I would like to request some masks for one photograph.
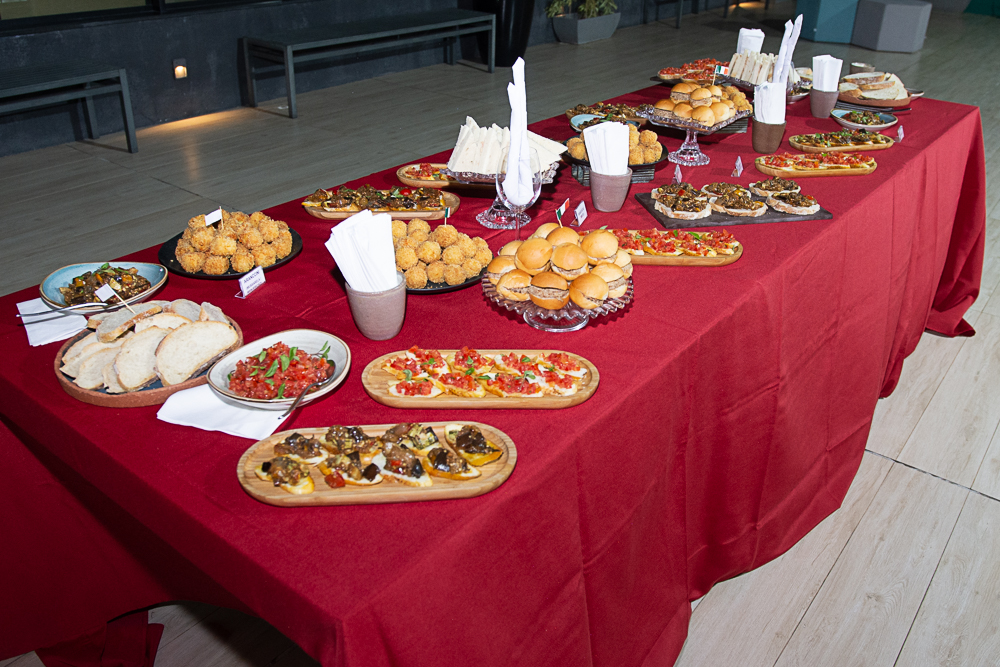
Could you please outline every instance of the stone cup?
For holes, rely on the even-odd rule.
[[[591,169],[590,176],[590,183],[592,199],[595,209],[604,212],[615,212],[621,209],[627,196],[631,182],[632,170],[627,168],[626,173],[619,175],[610,175],[597,173]]]
[[[816,118],[828,118],[838,100],[839,91],[819,91],[813,88],[810,93],[810,104],[812,116]]]
[[[767,154],[771,154],[777,151],[781,144],[786,126],[786,123],[775,124],[763,123],[757,121],[751,117],[751,136],[753,149],[756,153]]]
[[[406,306],[406,284],[403,274],[397,272],[397,285],[389,290],[377,292],[363,292],[354,290],[348,283],[346,287],[350,309],[357,328],[363,335],[372,340],[387,340],[396,336],[400,331],[404,321]]]

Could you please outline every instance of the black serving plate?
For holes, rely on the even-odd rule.
[[[480,283],[482,277],[486,271],[485,267],[480,273],[456,285],[449,285],[446,283],[436,283],[428,282],[427,287],[419,289],[407,288],[407,293],[419,295],[428,294],[439,294],[461,290]]]
[[[231,270],[222,275],[210,275],[202,272],[192,273],[184,270],[175,255],[176,246],[183,234],[179,234],[164,243],[158,251],[159,262],[167,268],[171,273],[197,279],[216,280],[228,280],[237,279],[247,274],[236,272]],[[292,238],[292,249],[288,255],[263,269],[265,273],[285,265],[301,253],[303,246],[302,237],[293,229],[289,228]]]
[[[694,220],[686,220],[671,218],[655,209],[655,202],[649,192],[634,194],[635,199],[666,229],[707,227],[786,222],[833,219],[832,213],[821,207],[817,213],[808,215],[796,215],[777,211],[769,207],[765,213],[758,217],[747,217],[733,216],[718,212],[714,212],[706,218]],[[765,198],[753,195],[754,200],[764,201]]]

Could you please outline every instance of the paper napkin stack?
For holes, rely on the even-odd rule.
[[[379,292],[391,289],[398,284],[391,230],[391,216],[387,213],[374,214],[369,210],[364,210],[343,221],[331,230],[330,238],[325,244],[352,289],[361,292]]]
[[[624,175],[628,169],[629,139],[629,131],[627,125],[615,122],[608,122],[594,125],[585,129],[582,134],[586,147],[592,171],[599,174],[612,175]]]

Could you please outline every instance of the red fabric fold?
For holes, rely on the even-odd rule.
[[[102,627],[73,639],[36,651],[38,657],[46,667],[153,667],[158,646],[165,627],[161,624],[148,624],[148,612],[144,611],[114,619]]]

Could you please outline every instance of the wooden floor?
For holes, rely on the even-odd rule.
[[[796,53],[800,65],[821,52],[874,63],[935,98],[980,105],[985,130],[988,177],[988,239],[981,295],[968,317],[979,333],[973,338],[953,340],[927,335],[904,366],[898,390],[879,404],[861,469],[843,506],[784,556],[754,572],[720,584],[696,604],[689,637],[678,666],[1000,666],[1000,399],[1000,294],[1000,184],[1000,20],[983,16],[933,14],[924,49],[918,54],[877,53],[844,45],[800,43]],[[139,131],[139,154],[127,153],[123,134],[0,158],[3,189],[0,212],[5,231],[0,251],[2,295],[38,283],[51,269],[73,262],[103,259],[162,242],[177,233],[188,217],[219,205],[250,212],[452,146],[466,114],[483,123],[508,124],[507,69],[490,77],[479,64],[442,65],[299,95],[299,119],[284,117],[284,99]],[[778,26],[794,9],[785,1],[765,14],[760,4],[746,3],[725,21],[719,11],[686,17],[682,33],[666,22],[619,30],[612,39],[580,47],[552,44],[531,48],[526,56],[530,122],[552,116],[577,103],[597,101],[643,87],[659,68],[706,56],[729,58],[740,26],[763,27],[769,36],[764,48],[777,48]],[[187,602],[153,608],[149,619],[167,624],[157,662],[158,667],[255,665],[305,666],[316,663],[267,623],[226,609]],[[0,662],[0,667],[41,665],[34,653]]]

